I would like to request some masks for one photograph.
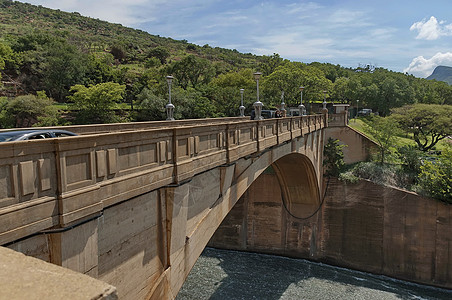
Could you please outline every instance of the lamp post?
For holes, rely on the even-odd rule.
[[[244,90],[243,87],[241,90],[240,88],[241,100],[241,106],[239,108],[240,112],[240,116],[243,117],[244,117],[244,114],[245,108],[243,104],[243,100]]]
[[[323,91],[324,95],[323,108],[323,110],[327,110],[326,105],[327,105],[326,100],[326,95],[327,91],[325,90]]]
[[[281,107],[280,112],[281,110],[281,116],[284,117],[286,116],[286,112],[284,98],[284,91],[282,91],[281,96]]]
[[[300,86],[300,105],[298,106],[299,110],[299,115],[301,116],[305,115],[305,107],[302,102],[303,91],[304,87],[302,86]]]
[[[261,115],[262,111],[263,104],[259,99],[259,80],[262,73],[258,72],[255,72],[254,75],[257,85],[257,101],[253,104],[255,111],[255,120],[261,120],[263,119]]]
[[[357,108],[355,119],[355,123],[356,121],[357,116],[358,118],[359,106],[359,100],[357,100],[357,107],[356,110]]]
[[[174,77],[169,75],[170,76],[166,76],[167,81],[169,89],[169,102],[166,106],[167,115],[167,119],[165,120],[170,120],[170,121],[174,120],[173,114],[175,106],[171,103],[171,89],[172,81]]]

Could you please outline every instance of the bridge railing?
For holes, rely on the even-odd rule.
[[[323,128],[325,115],[310,116],[253,121],[246,119],[225,122],[201,121],[197,124],[186,122],[186,126],[159,126],[155,128],[130,131],[135,125],[131,125],[122,131],[54,139],[0,143],[0,245],[10,242],[52,227],[64,227],[102,212],[103,208],[170,184],[178,184],[202,172],[288,141],[312,131]]]

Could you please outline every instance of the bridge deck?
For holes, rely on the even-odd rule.
[[[0,246],[50,228],[69,226],[74,223],[100,213],[104,208],[166,185],[181,183],[195,175],[220,165],[231,163],[240,158],[286,142],[326,126],[325,116],[321,115],[253,121],[243,118],[188,120],[169,122],[152,122],[64,127],[82,135],[69,138],[0,143]]]

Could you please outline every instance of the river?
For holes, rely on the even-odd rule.
[[[452,291],[393,279],[385,276],[375,275],[303,260],[270,255],[206,248],[194,266],[176,299],[180,300],[197,299],[219,299],[223,300],[244,299],[274,300],[279,299],[316,299],[320,300],[355,299],[359,300],[416,299],[452,299]]]

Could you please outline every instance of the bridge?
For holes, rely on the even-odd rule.
[[[271,166],[278,177],[288,210],[292,215],[307,216],[318,208],[323,190],[322,165],[327,114],[252,121],[246,118],[229,118],[64,127],[81,135],[60,139],[39,140],[0,144],[0,245],[101,280],[116,287],[119,298],[136,299],[157,299],[174,298],[197,259],[223,220],[240,198],[260,175]]]

